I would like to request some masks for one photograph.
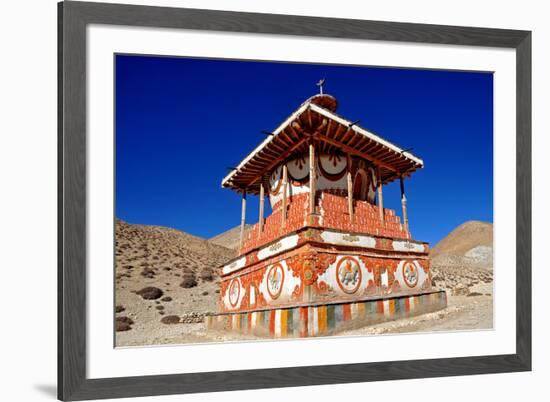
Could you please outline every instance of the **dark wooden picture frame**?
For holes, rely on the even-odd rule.
[[[525,371],[531,370],[531,34],[527,31],[310,17],[127,5],[75,2],[63,2],[58,5],[58,220],[58,397],[62,400],[75,400],[126,397],[313,385]],[[516,248],[516,354],[385,362],[263,369],[115,378],[90,379],[86,377],[86,174],[86,27],[90,24],[101,24],[288,35],[509,48],[516,50],[516,145],[517,153],[516,194]]]

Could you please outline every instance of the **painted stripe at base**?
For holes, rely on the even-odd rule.
[[[444,291],[435,292],[414,296],[397,297],[381,300],[372,300],[350,303],[295,307],[240,313],[222,314],[215,316],[207,316],[205,321],[208,328],[222,328],[243,333],[252,333],[259,336],[280,337],[304,337],[321,335],[356,326],[362,326],[439,310],[447,306],[447,297]]]

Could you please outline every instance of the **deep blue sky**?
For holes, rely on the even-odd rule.
[[[491,73],[462,72],[240,61],[116,55],[116,216],[131,223],[152,224],[173,227],[198,236],[211,237],[240,223],[240,194],[221,188],[220,181],[227,173],[226,167],[235,166],[265,137],[259,131],[274,129],[307,98],[319,91],[315,84],[322,77],[326,78],[325,91],[339,100],[338,114],[353,121],[361,119],[360,125],[405,148],[413,147],[413,153],[424,160],[425,166],[406,181],[410,225],[413,238],[434,244],[465,220],[493,221],[493,77]],[[384,187],[384,205],[401,213],[398,181]],[[258,216],[258,197],[249,197],[247,223],[255,223]]]

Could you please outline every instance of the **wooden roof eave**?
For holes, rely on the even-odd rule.
[[[392,150],[400,153],[407,158],[419,165],[423,167],[423,160],[415,156],[409,152],[404,152],[404,150],[395,145],[390,142],[367,130],[362,128],[354,123],[352,126],[352,122],[345,119],[325,109],[314,104],[310,104],[311,109],[316,112],[326,117],[335,121],[344,126],[349,128],[357,133],[362,135],[379,143]]]
[[[323,123],[314,134],[315,138],[322,140],[330,147],[336,147],[371,161],[392,172],[383,181],[391,182],[403,174],[409,175],[416,170],[423,167],[423,160],[371,132],[321,107],[311,103],[304,103],[273,131],[274,136],[269,136],[259,145],[232,171],[222,180],[222,187],[229,187],[239,190],[249,186],[252,192],[259,191],[259,178],[297,150],[306,142],[309,136],[301,136],[296,130],[303,130],[298,122],[305,119],[306,125],[317,119],[313,112],[320,118]],[[241,170],[248,166],[253,166],[256,172],[245,172]],[[280,145],[289,147],[283,153]],[[369,153],[376,148],[375,156]],[[271,163],[266,163],[270,158],[274,158]],[[343,142],[345,136],[349,144]],[[257,173],[260,168],[264,171]],[[290,129],[290,133],[283,132]],[[333,130],[335,135],[330,135]]]
[[[287,126],[308,108],[309,104],[307,103],[302,105],[293,113],[282,123],[273,132],[274,136],[269,136],[241,161],[238,166],[223,178],[221,183],[222,187],[230,187],[230,182],[232,177],[237,173],[259,152],[272,142],[279,132],[283,130]]]

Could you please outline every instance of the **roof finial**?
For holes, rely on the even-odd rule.
[[[325,78],[321,78],[323,79],[320,79],[318,83],[315,85],[319,86],[320,90],[320,95],[323,95],[323,86],[325,82]]]

